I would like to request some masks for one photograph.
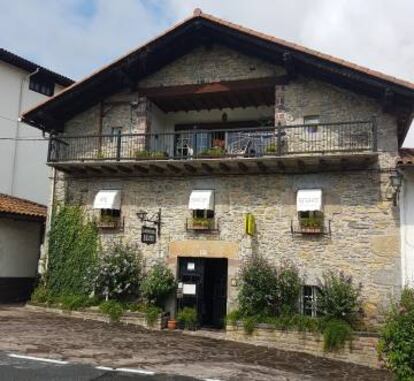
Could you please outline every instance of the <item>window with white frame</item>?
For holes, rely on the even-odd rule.
[[[307,125],[307,132],[312,133],[316,133],[318,130],[318,126],[320,122],[320,120],[319,115],[311,115],[309,116],[305,116],[304,119],[304,125]]]
[[[298,190],[297,195],[297,209],[299,222],[300,226],[303,231],[307,230],[311,231],[322,230],[323,228],[324,214],[323,215],[322,193],[322,189],[304,189],[302,190]]]
[[[319,287],[310,285],[306,285],[302,287],[300,304],[301,308],[301,313],[307,316],[316,317],[318,314],[318,298],[320,291]]]
[[[192,190],[189,201],[189,208],[192,212],[193,223],[196,219],[198,222],[202,222],[202,220],[213,220],[215,213],[215,209],[214,190]]]

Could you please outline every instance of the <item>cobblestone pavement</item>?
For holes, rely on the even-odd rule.
[[[157,372],[177,374],[204,379],[237,380],[275,380],[279,381],[320,380],[372,380],[379,381],[392,379],[387,372],[291,352],[201,337],[185,335],[179,332],[164,332],[148,331],[135,326],[127,326],[90,321],[58,316],[50,313],[30,311],[21,306],[0,306],[0,351],[11,352],[33,356],[63,359],[75,363],[114,367],[131,367],[151,370]]]

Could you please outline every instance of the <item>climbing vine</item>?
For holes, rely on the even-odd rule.
[[[59,206],[54,212],[51,223],[51,227],[48,239],[49,246],[48,251],[48,268],[45,278],[45,283],[48,290],[52,295],[62,295],[66,294],[81,295],[89,294],[89,281],[87,276],[88,270],[95,265],[97,259],[98,241],[98,232],[96,226],[93,222],[87,220],[81,208],[72,206]]]

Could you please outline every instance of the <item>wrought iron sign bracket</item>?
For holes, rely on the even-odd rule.
[[[148,213],[144,211],[141,211],[137,212],[137,216],[140,220],[140,221],[145,223],[145,222],[154,224],[157,228],[157,233],[158,237],[160,237],[161,231],[161,207],[158,212],[154,214],[150,217],[147,217]]]

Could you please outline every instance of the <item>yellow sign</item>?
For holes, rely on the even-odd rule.
[[[254,215],[250,213],[247,213],[245,217],[245,230],[246,234],[253,236],[254,235],[256,231],[256,227]]]

